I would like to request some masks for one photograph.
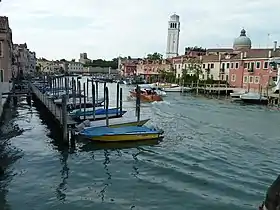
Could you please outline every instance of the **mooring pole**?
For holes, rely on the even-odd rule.
[[[116,111],[116,115],[119,116],[119,96],[120,86],[118,82],[117,85],[117,92],[116,96],[117,94],[116,105],[116,109],[117,107]]]
[[[84,120],[86,120],[86,97],[87,97],[85,93],[84,95]],[[86,84],[85,83],[83,84],[84,94],[86,91]]]
[[[92,106],[93,112],[93,120],[95,120],[95,102],[96,104],[95,99],[95,86],[93,80],[92,82],[92,104],[93,108]]]
[[[140,88],[137,84],[136,93],[136,107],[137,121],[139,124],[140,120]]]
[[[104,102],[105,107],[106,119],[106,126],[109,127],[109,121],[108,112],[109,102],[109,98],[108,87],[105,87],[104,94],[105,92],[105,104]]]
[[[106,82],[104,82],[104,99],[106,102],[106,95],[105,91],[106,87]],[[104,109],[106,109],[106,106],[104,102]]]
[[[120,89],[120,113],[122,116],[122,103],[123,105],[122,93],[123,91],[121,87]]]
[[[61,113],[62,111],[61,115],[62,113],[62,120],[63,136],[63,141],[66,143],[68,143],[68,138],[69,138],[68,134],[68,130],[67,125],[68,124],[67,119],[67,95],[63,95],[62,98],[62,108]]]

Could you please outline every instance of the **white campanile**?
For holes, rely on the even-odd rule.
[[[168,33],[167,42],[166,57],[168,58],[178,56],[179,44],[180,25],[179,16],[175,14],[174,13],[171,17],[170,15],[170,19],[168,22]]]

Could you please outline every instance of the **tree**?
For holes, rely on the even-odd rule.
[[[200,57],[188,57],[187,60],[187,67],[183,69],[182,70],[182,79],[186,82],[196,81],[199,80],[199,77],[202,73],[202,61],[198,58]]]
[[[176,74],[173,68],[172,67],[170,71],[162,70],[157,71],[159,72],[159,79],[164,82],[171,83],[175,81],[176,79]]]
[[[152,60],[162,60],[163,59],[163,55],[159,53],[155,52],[156,53],[150,54],[147,55],[147,59]]]

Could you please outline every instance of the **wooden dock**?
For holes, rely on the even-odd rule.
[[[30,84],[31,89],[32,91],[35,95],[47,109],[51,112],[53,116],[60,124],[62,127],[63,123],[62,108],[58,107],[55,103],[44,94],[35,86],[32,84]],[[73,126],[78,123],[72,119],[68,114],[67,117],[67,126],[69,127],[73,127]]]

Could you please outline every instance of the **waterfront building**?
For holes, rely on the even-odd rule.
[[[166,54],[166,58],[170,58],[173,57],[178,56],[179,44],[180,27],[180,23],[179,16],[175,14],[171,15],[173,16],[170,16],[170,20],[168,22],[168,28],[167,43]]]
[[[130,59],[122,59],[124,60],[119,59],[118,67],[121,75],[125,77],[129,77],[134,76],[137,74],[137,65],[141,59],[139,58],[132,58]]]
[[[171,60],[168,59],[156,60],[143,59],[139,61],[136,67],[136,75],[141,76],[148,80],[150,77],[158,75],[162,72],[168,72],[172,71],[172,65]]]
[[[82,63],[80,62],[74,62],[72,61],[68,63],[68,72],[71,73],[73,72],[78,73],[83,73],[84,71],[84,67]]]
[[[275,40],[273,48],[259,48],[251,49],[252,41],[246,36],[246,32],[243,28],[239,37],[234,40],[233,51],[230,55],[230,77],[229,84],[234,87],[252,89],[266,88],[275,81],[277,80],[277,71],[270,67],[269,62],[272,59],[276,58],[276,59],[280,58],[280,50],[277,46],[277,42]]]
[[[12,54],[13,50],[12,39],[12,31],[9,26],[9,24],[8,17],[2,16],[0,16],[0,81],[1,83],[5,82],[9,82],[9,81],[12,77],[12,62],[13,58]]]

